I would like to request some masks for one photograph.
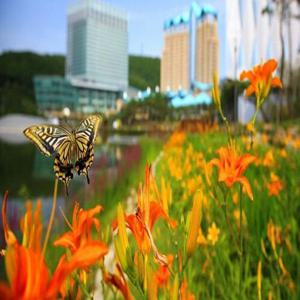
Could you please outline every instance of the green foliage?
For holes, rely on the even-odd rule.
[[[135,122],[136,114],[140,113],[144,113],[148,114],[148,119],[152,121],[162,121],[167,119],[165,118],[171,117],[172,108],[169,107],[167,99],[163,95],[159,94],[155,94],[155,95],[148,98],[142,101],[137,101],[133,100],[128,103],[116,118],[120,118],[123,124],[131,124]]]
[[[34,95],[33,82],[33,76],[46,74],[49,75],[63,75],[65,62],[64,56],[60,55],[41,55],[30,52],[6,52],[0,55],[0,96],[1,102],[0,115],[10,113],[21,113],[36,114],[37,112]]]
[[[149,86],[152,88],[160,84],[160,58],[155,58],[140,56],[135,56],[131,55],[133,56],[129,56],[129,85],[143,90]]]
[[[62,55],[42,55],[30,52],[5,52],[0,55],[0,115],[11,113],[18,113],[37,114],[37,108],[34,94],[33,77],[37,75],[64,75],[65,63],[65,57]],[[145,89],[149,86],[153,88],[160,83],[160,62],[159,58],[153,58],[138,56],[129,56],[129,84],[134,87],[141,89]]]

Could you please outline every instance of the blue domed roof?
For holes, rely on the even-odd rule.
[[[164,29],[169,29],[169,28],[178,26],[182,24],[188,24],[189,20],[189,13],[185,12],[184,13],[168,20],[164,22]]]
[[[200,6],[195,0],[190,7],[190,12],[186,12],[182,13],[182,14],[168,20],[164,22],[164,30],[174,27],[178,26],[182,24],[188,24],[190,20],[190,14],[191,10],[195,15],[197,19],[201,19],[207,15],[211,15],[217,18],[217,12],[215,8],[210,5],[206,5]]]

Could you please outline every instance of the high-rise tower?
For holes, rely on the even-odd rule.
[[[165,92],[168,91],[175,91],[188,90],[195,86],[207,87],[207,84],[211,84],[214,72],[218,71],[219,65],[219,44],[217,28],[217,12],[210,6],[205,6],[201,7],[194,1],[189,11],[165,22],[164,27],[164,44],[161,62],[161,90]]]
[[[83,82],[96,85],[100,88],[107,90],[117,90],[122,91],[126,89],[128,84],[128,28],[127,14],[119,9],[113,7],[106,3],[95,0],[81,0],[80,2],[70,7],[68,11],[68,28],[67,47],[66,76],[73,82]]]

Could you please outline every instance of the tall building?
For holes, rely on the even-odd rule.
[[[57,76],[38,76],[34,78],[35,95],[40,113],[59,115],[64,107],[68,107],[74,115],[89,114],[97,112],[101,112],[107,114],[113,113],[118,109],[117,100],[121,98],[128,85],[128,28],[127,14],[119,9],[113,7],[99,0],[82,0],[75,4],[69,7],[67,15],[67,49],[65,78]]]
[[[179,19],[177,26],[165,26],[164,47],[162,55],[161,64],[161,91],[174,90],[178,90],[182,89],[187,90],[189,89],[189,68],[188,70],[189,62],[189,26],[186,18]]]
[[[97,0],[83,0],[78,3],[69,7],[67,18],[68,18],[66,76],[75,84],[80,84],[80,82],[87,82],[95,85],[99,88],[115,91],[122,91],[126,89],[128,84],[128,29],[127,14],[119,9],[117,9],[104,2]]]
[[[164,43],[161,62],[161,89],[163,92],[189,90],[193,87],[206,87],[211,84],[214,72],[218,71],[219,65],[219,45],[217,27],[217,12],[210,6],[199,7],[194,1],[189,11],[165,22],[164,27]]]
[[[217,19],[208,14],[206,14],[201,18],[197,21],[196,36],[196,44],[195,53],[196,57],[195,72],[195,79],[197,82],[208,83],[212,83],[213,77],[214,72],[218,71],[219,65],[219,44],[217,26]]]

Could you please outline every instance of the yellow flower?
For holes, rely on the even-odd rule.
[[[240,218],[240,211],[241,210],[238,209],[234,210],[233,215],[234,213],[234,219],[235,217],[237,224],[239,230],[240,228],[239,229],[240,225],[240,222],[239,224]],[[243,224],[246,223],[246,216],[243,210],[242,215],[242,222]]]
[[[239,203],[239,199],[238,194],[236,191],[233,195],[232,200],[235,205],[237,205]]]
[[[255,133],[255,128],[253,124],[253,122],[248,122],[246,126],[246,130],[251,133]]]
[[[208,241],[207,243],[207,240],[203,234],[202,230],[200,227],[197,239],[197,243],[200,245],[205,246],[203,245],[207,245]]]
[[[285,149],[281,149],[280,152],[280,156],[284,158],[288,157],[287,156],[287,153]]]
[[[220,230],[216,225],[214,221],[212,225],[212,226],[209,227],[208,232],[207,238],[213,246],[214,244],[215,246],[215,244],[218,240],[220,232]]]
[[[271,149],[265,154],[262,164],[267,167],[271,167],[274,166],[275,161],[273,153],[273,152]]]

